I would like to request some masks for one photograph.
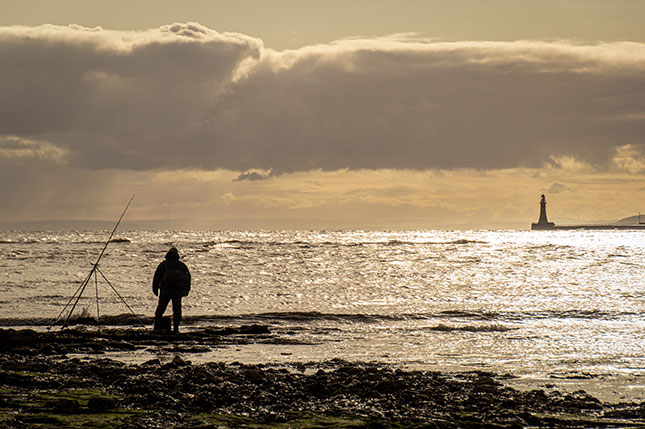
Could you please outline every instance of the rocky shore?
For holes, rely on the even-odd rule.
[[[95,331],[71,329],[60,332],[39,332],[32,330],[0,329],[0,427],[123,427],[127,428],[174,427],[457,427],[645,427],[645,403],[604,403],[582,391],[565,393],[554,390],[519,391],[505,385],[508,376],[482,372],[448,373],[403,370],[380,364],[346,362],[341,360],[273,365],[245,365],[238,363],[191,363],[190,355],[212,347],[253,342],[279,342],[284,340],[272,334],[267,326],[253,325],[234,328],[202,329],[176,335],[129,329]],[[136,365],[105,358],[110,351],[126,351],[159,346],[171,347],[177,353],[171,361],[150,360]],[[77,353],[87,354],[90,358],[69,357]]]

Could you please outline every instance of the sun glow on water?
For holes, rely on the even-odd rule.
[[[176,245],[193,274],[194,287],[185,302],[184,315],[191,324],[268,323],[273,331],[287,333],[295,339],[311,346],[298,348],[301,359],[341,357],[352,360],[378,360],[436,367],[482,367],[501,372],[537,373],[583,369],[595,373],[612,370],[642,373],[641,357],[645,354],[644,294],[645,235],[639,232],[565,231],[330,231],[234,232],[154,231],[118,233],[124,240],[109,245],[100,268],[138,314],[151,315],[156,303],[151,292],[151,275],[170,245]],[[0,285],[0,308],[5,318],[54,318],[91,267],[105,239],[103,232],[37,233],[4,233],[0,238],[0,259],[2,278]],[[120,301],[104,283],[99,289],[102,315],[128,313]],[[78,307],[94,313],[94,290],[83,296]],[[288,359],[276,350],[272,360]]]

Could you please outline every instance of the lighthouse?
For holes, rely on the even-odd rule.
[[[531,228],[533,230],[545,230],[554,229],[555,225],[553,222],[549,222],[547,218],[546,208],[546,204],[545,195],[541,195],[540,208],[540,212],[539,219],[537,223],[532,223]]]

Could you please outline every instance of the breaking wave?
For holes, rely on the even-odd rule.
[[[67,241],[63,242],[59,240],[53,239],[55,240],[42,239],[44,240],[28,239],[23,240],[0,240],[0,245],[4,244],[23,245],[31,245],[35,244],[46,245],[55,244],[59,245],[64,243],[67,244],[105,244],[105,240],[83,240]],[[127,238],[114,238],[110,240],[110,243],[114,243],[118,244],[125,243],[131,243],[132,241]]]
[[[309,247],[313,248],[320,247],[349,247],[372,246],[406,246],[429,245],[458,245],[481,244],[487,244],[485,241],[462,239],[447,241],[408,241],[402,240],[374,241],[341,242],[327,241],[318,242],[298,241],[267,241],[245,240],[231,239],[233,240],[215,241],[200,243],[204,246],[210,246],[223,245],[244,247],[265,246],[286,246]]]
[[[446,332],[462,331],[467,332],[504,332],[512,330],[519,329],[514,327],[509,327],[497,324],[485,325],[477,325],[455,326],[451,326],[440,324],[435,326],[423,328],[423,330],[429,331]]]
[[[192,325],[206,325],[218,323],[270,323],[307,324],[317,322],[329,322],[341,324],[372,324],[386,322],[409,321],[438,321],[436,325],[420,329],[432,331],[465,331],[478,332],[497,331],[501,332],[514,329],[504,324],[508,322],[515,323],[523,321],[541,319],[572,319],[617,320],[636,317],[640,317],[641,313],[629,312],[612,312],[571,310],[566,311],[532,312],[501,312],[497,313],[485,312],[447,311],[432,313],[409,313],[397,315],[379,314],[306,312],[272,312],[231,315],[206,314],[198,315],[185,315],[182,320],[186,323]],[[101,324],[110,325],[135,325],[141,319],[146,323],[152,323],[152,315],[130,314],[120,314],[118,315],[101,315]],[[46,326],[52,323],[52,319],[33,317],[35,318],[0,318],[0,326]],[[467,321],[490,322],[487,324],[470,324],[462,325],[441,322],[447,320],[456,321]],[[88,317],[87,324],[93,324],[94,317]]]

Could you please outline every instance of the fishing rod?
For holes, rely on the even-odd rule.
[[[109,244],[113,237],[121,222],[133,199],[135,195],[136,194],[133,194],[122,213],[104,246],[94,266],[98,265],[98,264]]]
[[[75,302],[71,307],[61,329],[65,329],[68,325],[69,320],[80,299],[91,279],[93,274],[95,277],[95,284],[98,271],[107,282],[107,280],[103,274],[98,268],[99,263],[119,226],[135,195],[133,194],[118,220],[109,237],[105,243],[96,261],[92,266],[92,268],[88,274],[81,283],[70,299],[64,307],[48,329],[51,329],[62,316],[73,301]],[[108,280],[108,283],[136,318],[136,315],[125,301]],[[98,319],[100,318],[98,306],[98,285],[96,285],[97,305],[97,323],[100,323]],[[141,321],[138,322],[143,325]]]

